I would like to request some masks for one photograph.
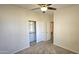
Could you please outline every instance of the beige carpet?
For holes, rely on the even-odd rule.
[[[17,54],[54,54],[55,52],[53,48],[53,45],[49,43],[52,43],[49,41],[41,41],[43,42],[39,42],[39,43],[35,45],[25,49],[21,51],[16,53]]]
[[[53,44],[51,41],[44,41],[37,43],[37,44],[23,50],[16,53],[17,54],[76,54],[74,52],[64,49],[58,46],[54,45]]]

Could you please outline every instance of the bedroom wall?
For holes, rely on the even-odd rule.
[[[22,49],[30,47],[29,46],[29,37],[28,32],[29,34],[28,24],[28,20],[33,20],[37,22],[36,25],[37,23],[37,30],[36,28],[37,32],[37,42],[48,40],[50,39],[50,31],[49,33],[50,28],[49,30],[46,28],[49,28],[50,21],[52,20],[51,16],[49,15],[44,14],[34,13],[26,9],[13,5],[0,5],[0,53],[5,53],[3,54],[8,53],[14,53]],[[49,34],[49,38],[48,36]]]
[[[79,25],[78,27],[79,23],[79,5],[74,5],[69,7],[57,9],[57,11],[53,14],[55,14],[54,17],[54,24],[55,22],[54,26],[55,24],[54,29],[54,36],[55,36],[54,40],[54,44],[69,50],[74,52],[79,53],[79,46],[78,48],[79,42]]]

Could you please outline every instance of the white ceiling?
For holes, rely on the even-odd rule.
[[[35,4],[17,4],[17,6],[25,8],[33,11],[34,12],[42,13],[41,10],[37,9],[39,10],[32,10],[32,9],[40,7],[39,5]],[[64,8],[70,6],[72,6],[72,4],[53,4],[49,7],[53,7],[58,9],[59,8]],[[45,13],[53,13],[51,12],[53,11],[49,10]]]

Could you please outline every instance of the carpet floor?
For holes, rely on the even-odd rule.
[[[62,48],[55,45],[52,45],[54,44],[50,41],[44,41],[37,43],[37,44],[30,47],[22,50],[14,54],[75,54],[75,53],[68,50]]]

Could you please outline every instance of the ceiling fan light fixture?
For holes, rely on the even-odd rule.
[[[47,11],[47,7],[41,7],[41,11]]]

